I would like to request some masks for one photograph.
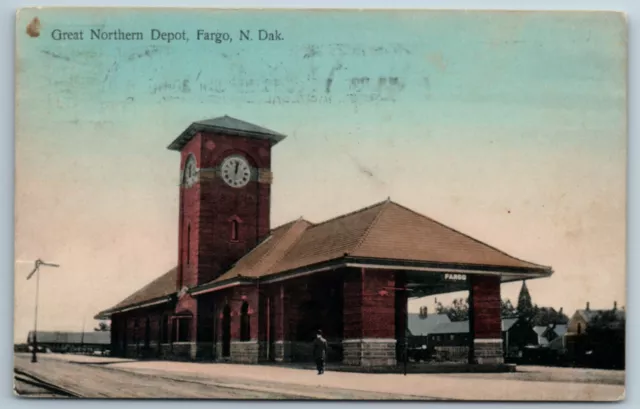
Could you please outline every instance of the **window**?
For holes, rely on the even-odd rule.
[[[449,337],[450,340],[454,340],[454,336],[452,333]]]
[[[175,337],[175,342],[189,342],[190,332],[190,327],[191,321],[190,317],[182,317],[174,319],[175,333],[174,331]]]
[[[577,334],[580,335],[581,335],[582,331],[582,327],[581,323],[578,323],[577,328]]]
[[[232,220],[231,223],[231,241],[238,241],[239,232],[237,231],[239,230],[238,221],[236,220]]]
[[[241,328],[240,341],[250,341],[250,316],[248,312],[249,306],[246,301],[242,303],[241,314]]]
[[[190,263],[190,257],[191,253],[190,249],[191,237],[191,227],[192,226],[188,225],[187,232],[187,248],[186,261],[188,266]]]

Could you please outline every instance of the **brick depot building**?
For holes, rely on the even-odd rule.
[[[322,329],[330,345],[328,360],[359,366],[395,365],[400,358],[407,328],[407,298],[456,291],[470,290],[470,363],[501,363],[503,358],[501,332],[500,283],[549,276],[551,268],[520,260],[389,200],[317,224],[301,218],[272,229],[270,224],[271,156],[273,146],[285,138],[282,134],[226,116],[191,124],[168,148],[180,152],[181,183],[179,189],[179,238],[177,266],[111,308],[98,314],[96,318],[111,318],[111,349],[113,355],[137,358],[244,362],[310,361],[311,345],[317,329]]]

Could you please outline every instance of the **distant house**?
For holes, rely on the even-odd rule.
[[[546,347],[553,345],[556,350],[559,344],[563,349],[564,345],[564,337],[568,329],[568,325],[564,324],[552,324],[554,325],[542,326],[534,326],[533,330],[536,334],[538,338],[537,346]]]
[[[412,338],[418,342],[426,342],[428,335],[439,325],[445,323],[450,323],[451,321],[446,314],[436,314],[428,315],[428,307],[422,306],[419,313],[408,313],[408,334],[411,340]],[[425,341],[417,341],[423,339]]]
[[[78,332],[57,332],[37,331],[37,342],[38,346],[53,352],[62,352],[91,353],[97,351],[103,352],[108,349],[111,341],[111,336],[109,331]],[[29,331],[27,338],[27,344],[32,346],[34,331]]]
[[[582,335],[588,333],[589,327],[606,325],[614,329],[624,323],[625,317],[625,311],[617,308],[617,303],[614,303],[614,308],[610,310],[605,310],[601,309],[595,310],[590,309],[590,305],[588,301],[585,309],[580,309],[575,312],[568,324],[567,334],[570,336]],[[609,317],[606,323],[599,319],[605,316]]]
[[[534,326],[533,329],[535,333],[536,333],[538,337],[538,341],[537,345],[540,346],[547,346],[549,342],[544,336],[543,334],[547,331],[547,326],[541,325],[539,326]]]
[[[437,360],[454,361],[464,361],[468,355],[470,339],[469,330],[469,321],[458,321],[456,322],[450,322],[437,325],[428,336],[428,348],[433,349]],[[505,356],[516,356],[521,349],[527,345],[535,345],[537,341],[538,337],[531,326],[527,322],[516,317],[502,319],[502,329],[503,349]]]
[[[585,309],[577,310],[569,321],[565,338],[566,356],[574,365],[607,368],[625,368],[625,333],[626,317],[624,309],[618,309],[615,301],[612,309],[591,310],[588,302]]]

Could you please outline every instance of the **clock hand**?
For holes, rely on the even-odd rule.
[[[235,167],[235,175],[237,178],[239,164],[240,163],[236,162]]]

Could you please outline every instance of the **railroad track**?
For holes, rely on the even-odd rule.
[[[33,397],[66,398],[80,398],[81,396],[66,389],[50,383],[32,374],[27,373],[19,369],[14,369],[14,390],[18,396]]]

